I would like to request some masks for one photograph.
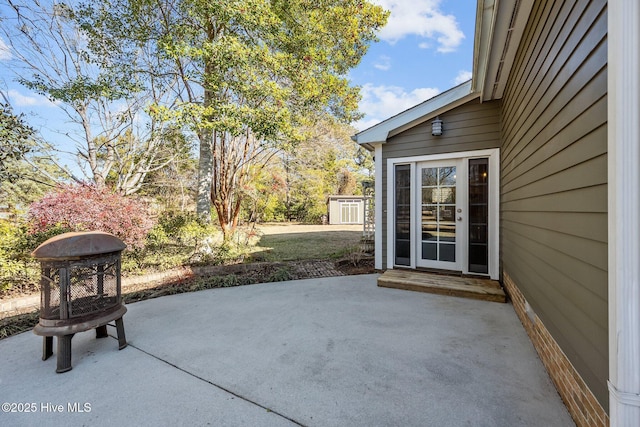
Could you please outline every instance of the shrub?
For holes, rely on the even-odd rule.
[[[280,268],[273,272],[266,278],[265,282],[273,282],[288,281],[294,279],[290,268],[285,266]]]
[[[91,185],[83,184],[79,185],[61,185],[30,206],[29,211],[30,224],[29,233],[33,235],[40,233],[46,233],[56,227],[60,230],[85,231],[102,231],[111,233],[121,239],[132,249],[144,247],[146,236],[153,225],[153,221],[149,217],[146,206],[141,202],[134,198],[115,193],[104,187],[98,187]]]
[[[10,224],[3,220],[0,224],[0,290],[2,290],[9,287],[17,274],[21,271],[21,264],[13,255],[12,247],[14,247],[19,237],[14,228]]]
[[[25,227],[21,224],[4,220],[0,220],[0,291],[10,288],[16,285],[27,285],[31,283],[37,283],[39,272],[38,266],[30,256],[30,252],[33,248],[28,246],[30,240],[25,230]]]
[[[211,248],[207,249],[212,243],[221,240],[221,235],[214,225],[201,221],[195,213],[187,212],[179,212],[165,211],[159,217],[157,225],[150,232],[148,238],[148,243],[153,247],[161,247],[172,244],[192,248],[194,253],[205,251],[212,252]]]

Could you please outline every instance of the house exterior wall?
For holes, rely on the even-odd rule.
[[[382,145],[382,164],[386,165],[388,159],[416,156],[487,149],[499,147],[500,117],[500,103],[496,101],[481,103],[477,100],[474,100],[451,110],[439,116],[443,123],[443,135],[435,137],[431,135],[431,120],[418,125],[388,139],[387,143]],[[382,200],[387,201],[387,168],[385,167],[382,174]],[[382,265],[387,266],[387,238],[382,240]],[[382,217],[382,236],[387,236],[387,221],[385,208]]]
[[[608,408],[607,207],[607,12],[605,0],[559,2],[544,0],[535,3],[502,99],[501,131],[503,143],[501,147],[501,257],[504,276],[521,296],[531,318],[537,319],[552,338],[571,366],[565,373],[550,372],[562,395],[561,375],[572,375],[575,369],[605,412]],[[562,396],[567,402],[576,391],[570,390]]]

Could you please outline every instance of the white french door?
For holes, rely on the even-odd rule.
[[[417,240],[416,266],[419,267],[459,271],[463,269],[461,265],[465,244],[464,215],[466,196],[465,173],[461,159],[446,160],[418,163],[416,168],[417,176],[417,228]]]
[[[448,270],[471,274],[487,275],[496,281],[499,276],[499,149],[482,150],[417,157],[408,157],[388,160],[388,170],[392,171],[392,178],[388,182],[388,225],[388,241],[392,243],[387,246],[388,268],[403,267]]]

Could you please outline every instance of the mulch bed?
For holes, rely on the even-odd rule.
[[[313,270],[313,261],[262,263],[226,266],[216,270],[215,274],[188,278],[162,283],[140,283],[126,288],[123,293],[123,299],[127,304],[163,296],[214,288],[238,286],[260,283],[301,279],[319,276],[315,270],[312,275],[305,273]],[[37,324],[39,317],[38,310],[0,319],[0,340],[16,334],[30,330]],[[332,270],[344,275],[369,274],[375,272],[373,258],[363,258],[356,261],[346,259],[336,261]],[[40,292],[36,286],[14,290],[0,293],[1,298],[23,296]],[[330,270],[323,277],[336,276]],[[300,268],[303,262],[307,268]],[[326,261],[316,261],[316,263],[326,263]]]
[[[10,287],[11,288],[0,290],[0,298],[5,299],[11,299],[34,294],[38,294],[40,292],[38,284],[28,283],[22,283],[20,284],[15,284]]]

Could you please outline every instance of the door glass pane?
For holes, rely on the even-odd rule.
[[[437,260],[437,247],[438,245],[434,243],[427,243],[423,242],[422,245],[422,258],[426,260]]]
[[[442,243],[438,245],[439,247],[439,261],[454,262],[455,262],[455,244],[446,244]]]
[[[430,224],[423,224],[422,227],[422,240],[425,241],[437,241],[438,239],[438,225],[434,223]]]
[[[411,261],[410,253],[411,243],[410,228],[411,214],[410,198],[411,192],[411,169],[410,165],[395,165],[395,199],[396,203],[395,208],[395,265],[410,265]]]
[[[440,187],[437,196],[439,202],[441,203],[456,204],[456,187]]]
[[[396,239],[404,240],[408,240],[410,237],[410,229],[409,224],[403,223],[397,223],[396,226]]]
[[[434,190],[431,186],[426,188],[422,188],[422,203],[424,204],[428,204],[433,203],[434,197]]]
[[[439,168],[439,185],[444,186],[448,185],[449,186],[455,186],[456,182],[456,167],[452,166],[453,167],[445,167]]]
[[[469,246],[468,250],[469,254],[469,272],[482,273],[488,273],[488,213],[489,191],[488,158],[482,159],[469,159],[469,180],[468,184],[469,192]]]
[[[428,186],[435,186],[437,185],[438,175],[438,169],[436,168],[426,168],[422,169],[422,185],[423,187]]]
[[[410,240],[400,240],[399,238],[396,242],[396,265],[410,265]]]
[[[400,204],[406,205],[410,203],[410,188],[408,187],[402,188],[404,187],[401,187],[397,189],[396,194],[396,202]]]
[[[439,235],[439,241],[442,241],[455,243],[455,236],[456,228],[455,223],[445,224],[441,223],[439,229],[438,237]]]
[[[438,209],[438,220],[442,223],[455,223],[455,205],[440,205]]]
[[[474,225],[470,226],[469,233],[469,239],[470,243],[482,244],[486,244],[488,239],[487,230],[487,225]]]
[[[396,167],[396,172],[395,176],[396,182],[396,189],[405,188],[410,188],[410,165],[400,165]]]
[[[425,222],[435,222],[437,219],[437,205],[423,205],[422,208],[422,221]]]
[[[451,166],[444,167],[422,168],[421,175],[422,214],[421,219],[422,259],[455,262],[456,247],[455,243],[456,223],[456,166]]]

